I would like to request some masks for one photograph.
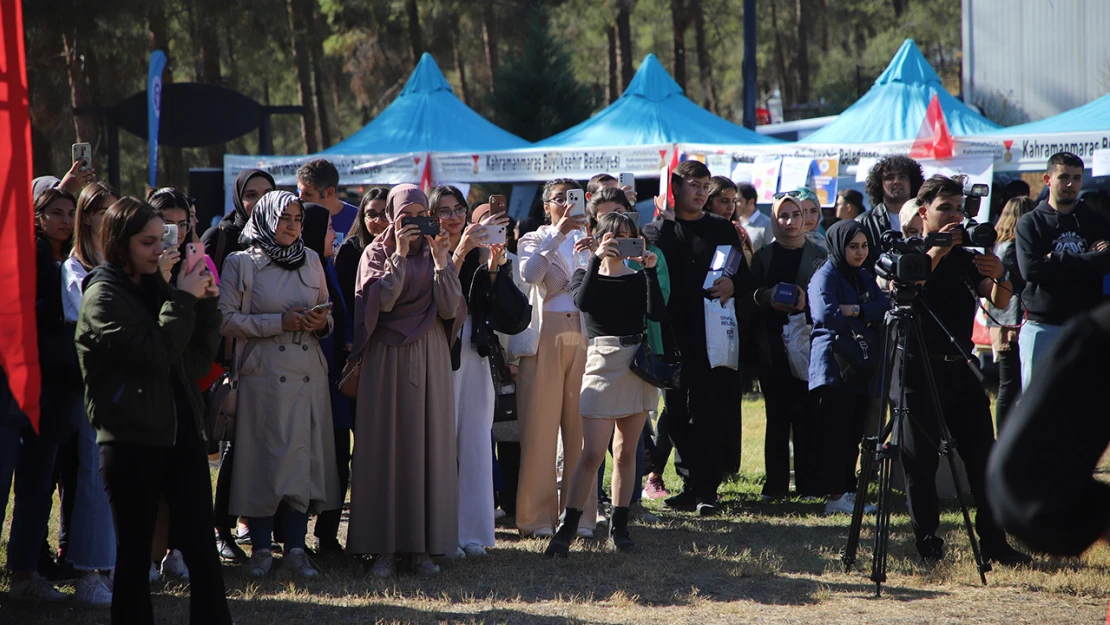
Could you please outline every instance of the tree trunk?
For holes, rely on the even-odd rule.
[[[453,51],[457,76],[460,86],[460,92],[459,96],[463,103],[469,106],[470,102],[469,91],[462,52],[459,48],[458,38],[456,35],[453,45]]]
[[[316,134],[316,115],[314,103],[312,74],[309,55],[305,43],[305,25],[300,18],[305,13],[297,8],[301,5],[302,0],[287,0],[287,4],[293,48],[293,58],[296,71],[299,100],[303,110],[301,121],[302,135],[306,153],[311,154],[319,151]]]
[[[622,94],[632,79],[633,75],[633,68],[630,19],[631,4],[633,0],[618,0],[618,10],[616,22],[618,64],[620,68],[620,90]]]
[[[717,101],[714,83],[712,77],[712,61],[707,49],[704,8],[702,0],[690,0],[689,8],[693,16],[695,29],[696,49],[704,106],[712,112],[717,113]]]
[[[827,54],[829,52],[830,44],[830,24],[828,8],[828,0],[817,0],[820,7],[820,14],[822,26],[822,52]]]
[[[778,77],[784,103],[793,103],[793,92],[792,83],[787,79],[785,55],[783,42],[778,23],[777,14],[777,6],[778,0],[771,0],[770,5],[771,9],[772,29],[774,33],[774,51],[775,67]]]
[[[488,71],[490,76],[490,91],[497,74],[499,66],[499,59],[496,35],[494,28],[496,24],[493,12],[493,2],[485,2],[483,6],[482,21],[482,33],[484,49]]]
[[[84,45],[79,45],[73,34],[62,34],[65,55],[68,80],[70,88],[72,105],[75,111],[78,107],[92,104],[88,86],[87,71]],[[78,116],[74,113],[74,119],[76,142],[86,142],[96,146],[98,136],[96,118],[88,116]]]
[[[173,83],[174,59],[169,56],[169,41],[167,35],[164,0],[151,0],[149,8],[150,51],[163,50],[167,55],[167,64],[163,74],[163,89],[168,85]],[[163,162],[166,175],[164,185],[184,188],[187,180],[187,176],[182,149],[178,147],[167,146],[158,150],[164,156]]]
[[[808,12],[802,0],[795,0],[796,14],[797,42],[796,50],[795,67],[798,78],[798,84],[797,103],[808,103],[810,98],[810,69],[808,55],[808,43],[809,35]]]
[[[607,82],[608,103],[612,103],[616,101],[620,95],[618,58],[617,31],[615,22],[607,28],[608,45]]]
[[[416,65],[424,51],[422,40],[421,30],[418,7],[416,0],[406,0],[405,4],[407,17],[410,42],[410,49],[413,66]]]
[[[303,17],[309,36],[309,45],[313,78],[314,96],[319,126],[320,147],[323,149],[331,146],[334,134],[328,109],[329,103],[326,75],[323,70],[326,60],[323,47],[323,41],[326,31],[326,25],[322,24],[322,17],[316,9],[316,3],[305,2],[303,6],[305,13]]]
[[[892,0],[892,4],[894,12],[896,18],[900,18],[905,10],[905,6],[906,2],[903,0]]]
[[[199,78],[200,82],[215,85],[223,85],[220,68],[218,24],[219,6],[215,0],[200,0],[197,13],[202,74]],[[222,167],[224,156],[226,152],[226,145],[222,144],[208,146],[208,167]]]
[[[687,16],[685,12],[685,0],[671,0],[671,7],[673,31],[673,78],[684,91],[686,88],[685,34],[687,23]]]

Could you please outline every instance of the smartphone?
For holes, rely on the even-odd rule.
[[[485,227],[485,235],[481,242],[482,245],[505,245],[507,240],[506,235],[506,226],[504,225],[497,226],[491,225],[483,226]]]
[[[669,167],[663,166],[660,172],[659,197],[662,198],[665,208],[669,208],[669,202],[671,175]]]
[[[567,198],[568,212],[568,216],[586,216],[585,207],[584,192],[580,189],[569,189],[566,193]]]
[[[507,209],[507,200],[504,195],[497,194],[489,196],[490,214],[504,213]]]
[[[772,296],[772,300],[777,303],[790,306],[797,306],[798,300],[798,294],[796,285],[785,283],[778,283],[775,287]]]
[[[434,217],[403,217],[401,220],[401,227],[403,228],[413,224],[419,228],[419,234],[424,235],[437,236],[440,232],[440,227],[438,218]]]
[[[313,312],[326,312],[331,310],[333,306],[333,302],[329,301],[322,304],[313,307],[308,311]]]
[[[617,238],[616,241],[619,256],[623,258],[638,258],[644,255],[644,243],[642,239],[638,238]]]
[[[635,175],[631,173],[620,173],[618,179],[620,188],[628,187],[635,191]]]
[[[163,227],[162,245],[164,251],[166,251],[177,247],[178,243],[178,226],[175,224],[166,223]]]
[[[82,173],[91,169],[91,160],[92,152],[90,143],[76,143],[72,145],[72,162],[84,161],[82,165],[77,169]]]
[[[184,273],[188,274],[192,273],[199,262],[203,259],[204,253],[201,244],[189,242],[185,247],[185,257],[183,269]]]

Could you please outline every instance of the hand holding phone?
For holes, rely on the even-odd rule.
[[[490,212],[491,214],[504,213],[507,209],[507,200],[504,195],[494,194],[489,197]]]
[[[401,227],[403,228],[411,225],[417,227],[419,235],[437,236],[440,231],[440,227],[438,218],[421,216],[422,217],[403,217],[401,220]]]
[[[584,192],[580,189],[570,189],[566,191],[567,205],[567,215],[574,217],[582,216],[586,216],[585,207]]]
[[[636,236],[636,238],[619,238],[615,239],[617,246],[617,253],[622,258],[639,258],[643,256],[644,252],[644,240]]]
[[[163,230],[162,243],[163,251],[167,251],[178,247],[178,236],[179,232],[177,224],[164,223]]]
[[[75,163],[82,162],[76,171],[80,172],[86,172],[91,170],[91,144],[83,142],[81,143],[74,143],[71,148],[72,162]]]
[[[318,313],[324,313],[330,311],[333,307],[333,302],[329,301],[322,304],[320,304],[309,309],[309,312]]]
[[[191,273],[204,256],[203,251],[200,244],[191,242],[185,245],[185,264],[182,270],[187,273]],[[174,228],[176,231],[176,226]]]

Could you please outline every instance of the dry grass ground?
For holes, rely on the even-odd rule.
[[[942,521],[950,551],[945,563],[928,567],[917,559],[901,500],[893,519],[888,581],[882,598],[876,598],[869,580],[871,524],[865,525],[859,563],[853,572],[844,573],[838,561],[849,518],[822,516],[823,505],[796,501],[761,504],[763,416],[761,401],[745,402],[744,459],[741,474],[724,488],[723,515],[707,519],[655,509],[665,521],[660,527],[635,526],[638,552],[626,556],[607,553],[601,543],[578,542],[566,562],[552,562],[542,558],[543,541],[519,539],[510,528],[498,529],[498,545],[487,558],[441,562],[442,575],[429,579],[405,575],[388,582],[369,578],[361,561],[323,562],[324,577],[305,584],[278,570],[273,578],[260,583],[248,578],[241,567],[224,567],[233,616],[239,625],[452,623],[557,625],[595,623],[669,624],[674,623],[893,623],[1063,624],[1104,622],[1110,589],[1110,549],[1100,544],[1080,559],[1037,558],[1033,567],[990,572],[986,588],[979,581],[955,506],[946,507]],[[6,601],[7,579],[0,579],[0,624],[108,623],[108,610],[76,609],[68,605],[28,607]],[[188,594],[186,586],[155,586],[155,607],[160,623],[187,624]],[[678,485],[672,471],[667,484]]]

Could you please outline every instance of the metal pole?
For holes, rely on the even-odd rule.
[[[258,150],[260,155],[269,155],[273,153],[271,119],[271,113],[268,107],[262,107],[261,116],[259,127],[259,145]]]
[[[757,69],[756,60],[756,34],[757,30],[756,13],[756,0],[744,0],[743,11],[743,21],[744,53],[742,65],[743,85],[743,126],[753,130],[756,126]]]
[[[117,193],[121,193],[120,149],[119,136],[119,127],[116,121],[114,112],[107,116],[108,151],[109,167],[109,181],[111,185]]]

